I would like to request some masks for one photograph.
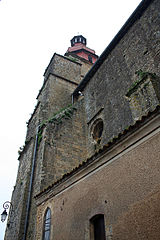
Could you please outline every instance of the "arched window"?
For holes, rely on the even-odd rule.
[[[103,214],[99,214],[97,215],[96,215],[90,219],[91,228],[90,231],[90,239],[93,240],[106,240],[105,231],[104,216]]]
[[[43,233],[43,240],[50,240],[50,236],[51,222],[51,212],[50,208],[47,208],[46,212],[45,213],[44,218]]]

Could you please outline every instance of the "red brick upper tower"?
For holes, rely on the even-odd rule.
[[[66,55],[68,55],[70,52],[71,56],[73,54],[78,56],[92,63],[96,63],[95,62],[98,58],[98,57],[95,53],[95,51],[87,47],[86,46],[87,43],[86,38],[85,38],[81,35],[77,35],[79,36],[74,36],[71,40],[71,47],[68,48]]]

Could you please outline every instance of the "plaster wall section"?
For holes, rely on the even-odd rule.
[[[43,223],[43,215],[48,206],[51,208],[51,222],[51,240],[74,240],[78,238],[80,240],[90,240],[90,219],[97,214],[104,214],[106,234],[107,240],[110,236],[112,240],[124,239],[129,240],[142,239],[153,239],[158,240],[160,236],[159,223],[160,225],[160,209],[159,204],[160,190],[160,176],[159,172],[160,166],[159,158],[160,154],[159,146],[160,140],[160,133],[158,132],[143,140],[137,143],[114,160],[96,170],[83,178],[63,191],[52,195],[50,194],[50,198],[47,198],[47,193],[44,201],[38,205],[37,212],[37,233],[36,240],[40,240],[42,235]],[[107,154],[103,159],[107,158]]]
[[[159,15],[160,9],[160,1],[155,0],[134,24],[111,52],[95,74],[90,80],[83,91],[84,95],[86,118],[89,123],[98,113],[100,109],[104,108],[101,114],[104,121],[104,128],[102,142],[101,140],[102,145],[110,140],[117,135],[134,122],[128,100],[124,97],[130,87],[137,79],[136,71],[140,70],[154,73],[158,76],[160,76],[160,33],[159,29],[160,21]]]
[[[21,154],[19,161],[20,161],[19,166],[16,183],[13,190],[12,197],[11,201],[13,206],[13,212],[10,211],[9,221],[8,219],[9,226],[6,230],[5,239],[16,240],[21,240],[23,236],[24,228],[24,222],[26,211],[27,200],[29,185],[30,173],[31,169],[32,157],[34,145],[34,139],[32,139],[28,144],[26,147],[25,151]]]
[[[89,61],[88,56],[90,56],[92,58],[92,62],[95,63],[97,59],[93,54],[88,52],[89,51],[86,52],[82,50],[82,51],[76,53],[77,55],[78,56],[85,59]]]

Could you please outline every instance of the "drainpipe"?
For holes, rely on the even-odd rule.
[[[24,233],[23,240],[26,240],[27,235],[27,231],[29,218],[29,214],[31,203],[31,197],[32,191],[33,181],[35,166],[36,158],[37,150],[38,138],[39,126],[38,126],[36,134],[36,138],[35,143],[33,156],[32,165],[30,180],[29,187],[28,196],[27,203],[27,207],[25,220],[24,229]]]

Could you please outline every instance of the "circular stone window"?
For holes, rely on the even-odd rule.
[[[98,119],[93,123],[92,127],[91,134],[94,140],[98,143],[100,143],[102,134],[103,132],[103,120],[102,119]]]

